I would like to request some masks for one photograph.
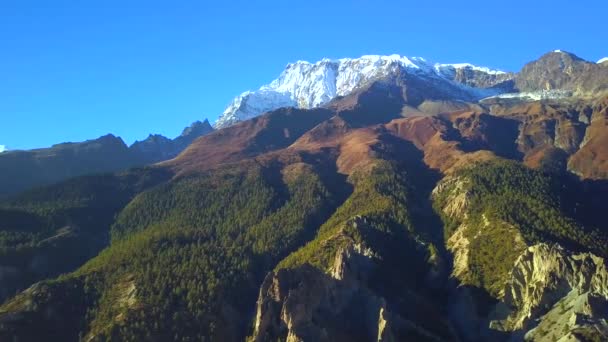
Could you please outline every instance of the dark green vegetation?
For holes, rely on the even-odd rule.
[[[461,170],[454,177],[463,181],[464,189],[460,190],[468,194],[465,212],[454,216],[447,215],[441,211],[454,199],[449,196],[453,188],[446,189],[435,196],[435,208],[441,215],[445,225],[445,235],[448,239],[461,226],[464,235],[471,243],[470,250],[470,284],[485,288],[493,295],[498,295],[515,260],[526,246],[542,242],[557,242],[571,249],[582,251],[590,250],[599,255],[604,256],[608,255],[608,233],[595,226],[584,225],[572,215],[568,214],[570,210],[566,206],[574,205],[574,188],[582,186],[565,175],[545,172],[528,168],[517,162],[503,160],[483,163]]]
[[[359,172],[352,175],[350,181],[354,186],[353,193],[321,227],[316,238],[301,249],[291,255],[280,263],[276,268],[292,268],[307,263],[315,266],[323,270],[328,270],[338,249],[344,246],[346,242],[380,244],[387,241],[396,240],[415,250],[415,244],[411,240],[410,233],[414,233],[415,228],[412,223],[412,216],[409,210],[409,202],[411,187],[405,173],[399,171],[398,166],[391,162],[381,161],[368,172]],[[351,220],[356,217],[364,217],[368,227],[373,227],[373,231],[361,230]],[[373,241],[381,237],[386,241]],[[367,233],[372,236],[362,236]]]
[[[113,213],[106,222],[95,217],[96,224],[89,227],[105,237],[111,235],[111,245],[75,272],[51,281],[45,281],[7,303],[2,311],[25,311],[28,320],[41,322],[32,338],[39,336],[54,336],[63,340],[75,340],[79,337],[120,340],[228,340],[241,338],[247,334],[260,284],[267,273],[275,267],[291,267],[306,262],[325,270],[346,237],[376,250],[385,251],[383,257],[392,262],[382,265],[387,271],[378,283],[384,293],[397,295],[405,289],[422,284],[419,280],[405,275],[425,272],[430,247],[416,242],[416,237],[425,235],[414,228],[411,199],[416,197],[406,169],[398,163],[379,160],[368,170],[354,173],[348,183],[333,171],[332,161],[315,160],[314,164],[297,161],[289,163],[249,161],[164,182],[138,194],[129,201],[112,201],[113,207],[102,201],[117,195],[114,188],[125,190],[131,198],[133,194],[120,177],[98,176],[99,189],[90,188],[89,177],[75,180],[74,185],[45,189],[41,191],[63,191],[60,201],[45,201],[51,193],[33,193],[11,203],[12,207],[26,208],[39,215],[52,215],[62,208],[84,207],[95,203]],[[23,326],[9,325],[3,330],[4,336],[32,334]],[[44,312],[62,310],[67,296],[73,305],[60,315],[44,316]],[[394,277],[394,269],[400,269],[407,264],[410,271],[402,277]],[[353,227],[351,220],[356,217],[364,218],[365,224]],[[143,182],[133,175],[127,183]],[[306,243],[304,247],[280,263],[285,257]],[[38,235],[33,234],[30,239],[34,244]]]
[[[559,242],[580,247],[584,246],[601,255],[607,255],[608,249],[606,235],[597,229],[586,229],[572,218],[565,215],[563,205],[564,185],[568,180],[554,174],[545,173],[527,168],[517,162],[509,161],[485,163],[464,170],[457,175],[470,181],[467,186],[472,195],[470,201],[469,212],[475,220],[480,219],[480,215],[484,214],[519,227],[524,238],[530,243],[534,243],[547,240]],[[448,219],[446,235],[451,235],[456,224]],[[440,197],[437,205],[445,205]]]
[[[67,313],[72,321],[80,324],[60,330],[60,338],[70,340],[83,335],[122,340],[199,340],[205,337],[223,340],[245,335],[249,321],[241,318],[249,315],[254,305],[258,287],[265,274],[282,258],[311,237],[335,205],[335,199],[311,164],[297,163],[283,168],[279,165],[261,166],[254,162],[174,180],[142,193],[121,211],[111,229],[112,245],[74,273],[41,285],[45,294],[35,301],[37,307],[55,308],[65,290],[75,302],[88,303],[86,307]],[[37,335],[53,334],[55,324],[50,323]],[[4,308],[21,307],[19,297]]]
[[[109,243],[109,228],[117,212],[131,200],[134,195],[169,178],[171,174],[159,169],[135,169],[124,173],[112,175],[87,176],[73,179],[61,184],[30,191],[12,199],[0,203],[0,261],[4,267],[2,273],[3,279],[0,289],[0,297],[4,299],[36,281],[73,270],[95,255]]]
[[[352,242],[378,252],[383,261],[370,287],[388,299],[408,298],[410,291],[428,292],[418,274],[425,274],[443,251],[441,240],[424,216],[423,202],[428,195],[421,169],[397,162],[378,159],[370,167],[354,172],[346,182],[331,172],[331,164],[310,164],[299,161],[289,163],[248,161],[201,173],[169,179],[170,174],[156,168],[135,170],[123,174],[82,177],[62,184],[30,192],[4,203],[2,207],[2,260],[31,263],[38,254],[53,256],[42,272],[28,272],[10,291],[75,268],[111,241],[111,245],[76,271],[38,284],[6,303],[0,310],[22,312],[22,319],[15,325],[0,320],[0,337],[18,335],[28,341],[49,335],[59,340],[87,339],[132,341],[145,340],[235,340],[252,333],[249,329],[258,289],[265,275],[272,269],[295,268],[306,263],[328,272],[338,251]],[[596,230],[587,230],[559,210],[562,188],[556,176],[529,169],[516,162],[500,161],[480,164],[455,175],[468,180],[466,191],[471,194],[467,212],[469,225],[481,228],[485,219],[503,223],[493,226],[486,239],[475,240],[471,253],[471,284],[496,292],[511,264],[503,261],[514,258],[518,251],[513,244],[513,234],[521,234],[527,243],[542,241],[558,241],[580,247],[591,246],[599,253],[604,253],[604,235]],[[444,216],[447,237],[463,222],[459,219]],[[435,207],[442,208],[446,203],[448,190],[435,197]]]

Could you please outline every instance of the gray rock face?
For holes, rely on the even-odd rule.
[[[452,319],[459,328],[464,337],[470,340],[499,340],[520,341],[524,339],[531,341],[579,341],[581,336],[592,336],[598,340],[606,340],[608,336],[608,274],[605,260],[590,253],[573,253],[557,245],[539,244],[527,248],[517,260],[504,287],[503,294],[494,308],[486,317],[473,308],[479,305],[479,300],[469,288],[458,288],[451,296],[450,310]]]
[[[505,286],[504,296],[496,311],[497,315],[508,313],[506,318],[492,322],[493,326],[499,330],[514,331],[521,330],[525,331],[534,326],[535,320],[545,313],[559,301],[568,296],[578,297],[591,295],[593,297],[602,298],[604,302],[608,299],[608,273],[605,260],[591,253],[585,253],[575,254],[557,245],[550,245],[542,243],[530,247],[519,257],[514,266],[511,275]]]
[[[585,341],[589,338],[601,341],[608,340],[608,325],[605,318],[608,311],[608,301],[601,295],[589,292],[581,294],[574,290],[552,307],[548,313],[541,317],[540,322],[536,327],[525,334],[523,338],[527,341],[534,341],[547,342],[556,340],[563,341]]]
[[[516,88],[520,91],[525,92],[531,92],[543,90],[558,90],[573,91],[576,95],[589,96],[598,95],[608,91],[608,67],[603,64],[599,64],[586,61],[573,54],[560,51],[555,51],[543,55],[540,59],[526,64],[522,70],[517,75],[515,79]]]
[[[453,257],[452,276],[457,285],[450,294],[449,306],[450,318],[466,340],[553,341],[567,341],[608,340],[608,273],[606,260],[592,253],[570,251],[557,244],[543,243],[528,245],[515,227],[508,227],[481,214],[482,222],[475,225],[468,220],[469,215],[468,206],[471,191],[467,186],[467,180],[457,177],[448,177],[438,184],[433,192],[433,196],[442,196],[446,198],[441,207],[443,213],[462,222],[451,234],[445,244]],[[471,256],[475,251],[477,239],[496,245],[495,236],[501,236],[512,242],[512,257],[501,259],[507,272],[500,274],[496,268],[493,273],[500,276],[486,279],[498,279],[498,283],[481,283],[482,289],[472,285],[471,280],[478,266],[472,263]],[[488,293],[498,303],[488,306]]]
[[[172,140],[161,135],[155,134],[154,135],[150,134],[144,141],[137,141],[131,145],[130,150],[139,156],[143,160],[154,162],[173,158],[177,154],[176,149]]]
[[[207,119],[203,122],[197,121],[184,129],[181,135],[173,140],[157,134],[151,135],[146,139],[142,141],[137,141],[131,145],[130,149],[143,163],[153,163],[174,158],[187,147],[196,139],[213,131],[213,129]]]
[[[426,311],[429,303],[423,298],[410,292],[403,300],[415,314],[411,317],[404,315],[398,310],[390,309],[386,298],[374,288],[383,286],[374,283],[379,280],[375,277],[383,260],[370,249],[361,244],[350,243],[336,252],[331,269],[326,273],[308,264],[290,269],[281,269],[267,275],[260,290],[252,339],[256,341],[268,341],[283,340],[292,342],[299,341],[397,341],[407,339],[431,341],[448,341],[456,338],[446,320],[438,314]],[[432,324],[434,329],[430,330],[421,323]]]
[[[481,71],[477,68],[464,66],[466,67],[454,68],[451,79],[457,82],[471,87],[480,88],[493,88],[500,89],[504,92],[512,92],[514,89],[514,79],[515,75],[512,73],[490,73]]]
[[[389,334],[386,322],[381,328],[377,322],[384,319],[383,314],[386,304],[383,300],[373,295],[364,289],[332,278],[309,266],[305,266],[292,270],[282,270],[268,275],[261,288],[256,317],[254,337],[254,341],[268,341],[283,337],[287,341],[325,341],[348,340],[357,336],[366,340],[383,340],[380,336]],[[348,328],[340,330],[340,326]],[[355,315],[360,312],[364,315]]]

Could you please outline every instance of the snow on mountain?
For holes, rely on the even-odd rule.
[[[571,96],[573,92],[562,90],[555,89],[553,90],[543,90],[531,92],[508,93],[500,94],[485,98],[479,101],[486,101],[492,99],[516,99],[530,101],[535,101],[551,99],[556,99],[565,98]]]
[[[608,57],[605,57],[597,61],[598,64],[606,62],[608,62]]]
[[[4,145],[0,145],[0,153],[4,152],[5,150],[6,152],[6,146]]]
[[[455,72],[460,69],[468,69],[490,75],[502,75],[504,72],[483,67],[478,67],[468,63],[454,64],[433,64],[420,57],[410,58],[394,54],[388,56],[368,55],[357,58],[345,58],[336,60],[324,59],[315,63],[300,61],[289,64],[277,79],[255,91],[248,91],[241,94],[232,101],[214,125],[217,128],[225,127],[240,121],[249,119],[268,111],[283,107],[291,106],[302,108],[313,108],[327,103],[337,96],[347,95],[357,88],[377,79],[401,72],[440,80],[462,88],[473,97],[481,98],[497,94],[496,90],[479,89],[461,84],[454,79]]]
[[[442,64],[436,63],[434,67],[437,72],[444,74],[453,72],[460,69],[468,69],[485,73],[489,75],[502,75],[507,73],[500,70],[493,69],[486,67],[481,67],[473,65],[469,63],[446,64]]]

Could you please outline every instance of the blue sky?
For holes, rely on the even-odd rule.
[[[466,62],[513,71],[519,70],[523,64],[551,50],[560,49],[573,52],[583,58],[594,61],[608,55],[606,21],[607,1],[437,1],[427,2],[368,0],[334,1],[120,1],[49,1],[3,0],[0,5],[0,144],[12,149],[41,147],[65,141],[78,141],[110,133],[121,136],[128,143],[156,132],[173,138],[189,123],[207,118],[213,122],[233,97],[248,89],[255,89],[275,78],[288,62],[299,60],[315,61],[324,58],[356,57],[366,54],[396,54],[424,57],[428,60],[447,63]]]

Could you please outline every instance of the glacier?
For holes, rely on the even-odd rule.
[[[454,78],[457,71],[463,69],[490,75],[502,75],[506,72],[485,67],[479,67],[468,63],[448,64],[431,63],[420,57],[407,57],[394,54],[385,56],[379,55],[366,55],[359,58],[323,59],[315,63],[300,61],[288,64],[278,78],[254,91],[247,91],[236,97],[227,107],[214,124],[215,128],[222,128],[244,120],[252,118],[265,112],[284,107],[312,108],[324,105],[336,97],[348,95],[356,89],[372,81],[400,72],[436,79],[454,84],[466,91],[474,97],[479,99],[498,94],[496,89],[475,88],[458,83]]]

